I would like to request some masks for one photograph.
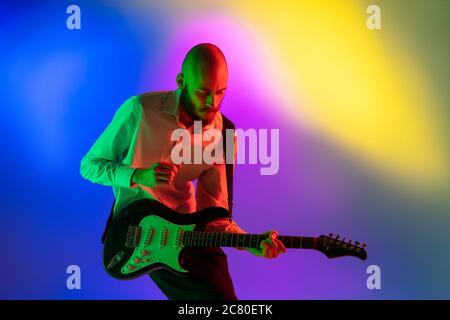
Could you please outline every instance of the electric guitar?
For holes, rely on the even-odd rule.
[[[114,218],[108,231],[103,251],[103,263],[106,270],[112,277],[119,279],[132,279],[151,272],[160,268],[164,268],[178,274],[185,274],[189,273],[180,262],[180,255],[184,247],[248,247],[259,248],[260,244],[268,235],[264,234],[244,234],[221,232],[208,232],[202,231],[205,224],[217,218],[228,217],[228,210],[218,207],[212,207],[193,213],[185,214],[177,212],[157,201],[146,199],[141,199],[127,206]],[[360,245],[357,241],[353,244],[339,239],[337,235],[330,234],[329,236],[310,237],[288,236],[279,235],[277,238],[283,243],[286,248],[312,249],[322,252],[329,258],[353,256],[365,261],[367,257],[365,249],[366,245]]]

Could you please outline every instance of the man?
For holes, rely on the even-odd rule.
[[[222,116],[219,109],[227,87],[228,72],[226,60],[219,48],[212,44],[203,43],[193,47],[188,53],[183,61],[181,73],[177,75],[176,81],[178,90],[170,92],[153,92],[130,98],[119,108],[113,120],[82,160],[81,165],[81,173],[84,178],[93,182],[113,187],[115,198],[114,215],[129,203],[142,198],[154,199],[179,212],[188,213],[212,206],[218,206],[228,209],[225,163],[201,164],[192,163],[176,165],[171,161],[171,153],[174,143],[171,139],[172,131],[181,128],[186,129],[193,136],[194,121],[201,121],[203,130],[214,128],[222,131]],[[192,275],[180,277],[162,269],[154,271],[149,275],[169,299],[237,299],[228,270],[226,254],[219,248],[186,248],[185,255],[186,267],[192,271]],[[276,258],[280,252],[285,252],[285,248],[274,231],[268,231],[266,240],[262,241],[260,249],[248,248],[245,249],[257,256]],[[246,233],[234,221],[224,218],[212,221],[205,226],[206,231]],[[201,148],[204,149],[208,144],[203,142]],[[192,185],[197,178],[197,186]]]

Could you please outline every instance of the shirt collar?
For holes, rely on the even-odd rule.
[[[177,88],[177,90],[170,92],[168,96],[163,102],[162,108],[161,111],[172,115],[176,118],[178,122],[179,118],[179,102],[181,94],[181,90]]]

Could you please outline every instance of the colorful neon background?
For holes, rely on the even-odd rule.
[[[450,84],[450,1],[254,1],[148,1],[2,2],[0,56],[2,117],[1,124],[2,158],[0,295],[0,299],[165,299],[148,277],[123,283],[108,277],[102,268],[100,238],[113,198],[110,188],[92,184],[82,179],[79,173],[80,160],[109,122],[120,104],[129,96],[152,90],[170,90],[175,88],[175,78],[187,49],[200,42],[213,42],[222,49],[228,60],[230,74],[228,90],[221,109],[241,128],[280,128],[280,172],[273,176],[261,176],[256,165],[238,165],[235,174],[235,219],[247,231],[257,233],[273,228],[281,234],[313,236],[333,232],[368,244],[369,260],[362,262],[352,258],[329,260],[319,252],[293,251],[274,260],[263,259],[228,248],[230,270],[239,299],[450,299],[450,256],[449,252],[450,202],[449,144]],[[382,30],[366,29],[367,8],[372,3],[381,7]],[[81,30],[67,30],[66,9],[70,3],[81,7]],[[68,290],[66,268],[73,264],[81,266],[81,290]],[[381,290],[368,290],[366,268],[373,264],[381,267]]]

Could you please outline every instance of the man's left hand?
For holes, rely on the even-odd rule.
[[[276,258],[281,253],[286,253],[286,249],[282,242],[277,238],[278,233],[275,231],[270,231],[266,232],[267,238],[261,242],[260,248],[246,248],[246,250],[257,256],[259,256],[271,259],[272,258]]]

